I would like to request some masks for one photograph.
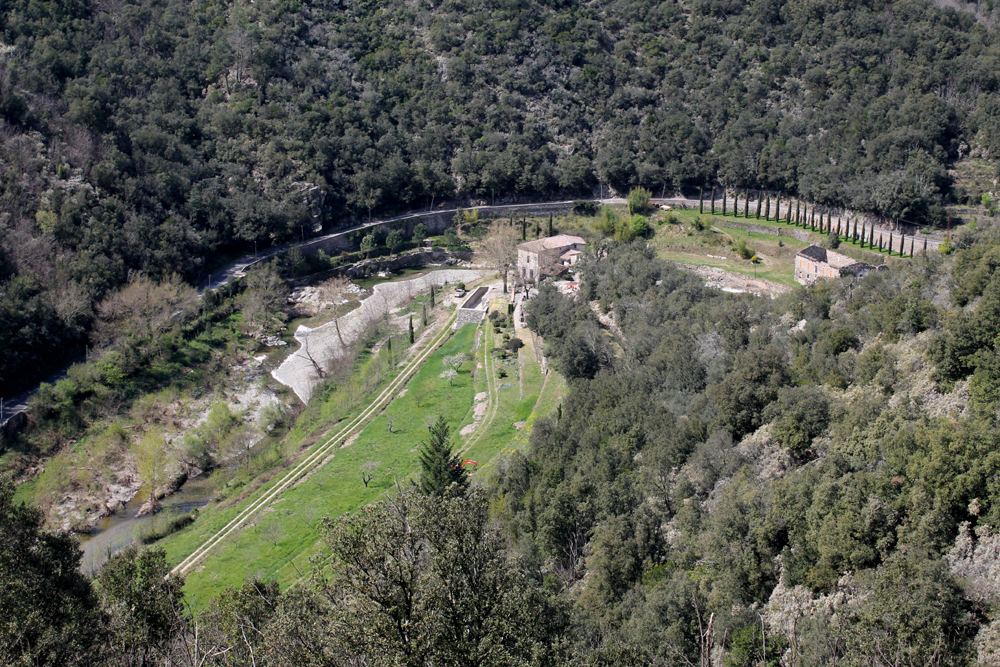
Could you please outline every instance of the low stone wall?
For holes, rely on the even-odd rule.
[[[457,310],[456,323],[456,328],[469,324],[477,324],[483,320],[488,309],[488,303],[486,296],[489,290],[488,286],[479,286]]]

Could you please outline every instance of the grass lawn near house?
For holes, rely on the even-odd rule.
[[[355,440],[337,449],[330,459],[307,478],[287,490],[281,497],[258,514],[254,521],[217,546],[187,578],[184,589],[188,601],[196,611],[225,589],[241,585],[249,577],[273,578],[284,586],[294,582],[310,569],[310,557],[316,552],[322,518],[337,516],[374,500],[398,483],[406,483],[418,466],[417,453],[420,442],[427,436],[426,424],[438,415],[444,416],[455,432],[472,411],[472,361],[464,362],[456,378],[449,380],[441,377],[444,357],[471,351],[475,329],[466,327],[453,334],[421,367],[398,397],[363,430]],[[238,512],[239,506],[218,512],[218,517],[200,517],[201,529],[196,540],[182,532],[161,542],[171,562],[177,562],[215,531],[204,526],[217,529]],[[362,473],[368,467],[374,476],[366,488]]]
[[[700,214],[695,209],[678,209],[667,213],[658,213],[654,218],[655,234],[651,242],[660,256],[672,261],[701,266],[710,266],[780,284],[794,286],[794,255],[809,244],[826,244],[829,234],[813,231],[784,222],[709,213]],[[838,251],[860,261],[877,264],[893,260],[884,252],[862,248],[860,244],[842,240]],[[755,266],[737,253],[736,246],[741,240],[762,262]],[[699,220],[702,230],[697,228]]]
[[[477,353],[478,364],[492,372],[492,388],[485,373],[476,374],[476,392],[494,392],[493,405],[489,408],[479,428],[461,441],[462,457],[477,462],[476,471],[488,470],[491,463],[495,463],[498,453],[507,454],[526,445],[530,435],[531,424],[541,415],[548,414],[549,404],[538,404],[545,381],[539,362],[532,349],[526,346],[514,353],[509,351],[506,357],[501,354],[506,344],[502,335],[487,318],[483,325],[481,343]],[[503,300],[493,306],[505,310],[507,301]],[[508,328],[507,333],[513,337],[513,328]]]

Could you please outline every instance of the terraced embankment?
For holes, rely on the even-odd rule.
[[[294,466],[250,501],[230,520],[178,563],[171,572],[183,576],[192,571],[209,553],[251,521],[292,486],[323,465],[330,456],[351,437],[355,435],[382,410],[386,407],[434,351],[449,337],[454,316],[448,319],[418,353],[408,360],[398,374],[376,397],[368,406],[316,446]]]

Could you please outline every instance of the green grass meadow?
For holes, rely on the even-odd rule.
[[[396,397],[355,439],[337,450],[323,465],[291,488],[244,527],[210,552],[203,562],[187,576],[184,589],[188,601],[196,611],[226,588],[238,586],[251,577],[274,579],[284,586],[292,585],[312,570],[321,554],[320,536],[323,518],[342,515],[375,500],[398,485],[410,484],[419,468],[418,449],[427,432],[426,426],[440,414],[449,423],[456,448],[467,458],[476,460],[481,472],[502,453],[527,444],[529,429],[540,409],[554,409],[555,402],[539,400],[543,386],[558,389],[555,373],[545,382],[534,354],[522,349],[522,360],[496,361],[495,374],[502,365],[508,377],[496,379],[497,407],[492,420],[481,425],[484,430],[466,450],[458,430],[473,421],[474,395],[487,389],[484,355],[492,354],[496,339],[488,321],[482,327],[464,326],[452,334],[427,360]],[[209,505],[193,525],[160,541],[171,563],[177,563],[230,520],[255,494],[229,506]],[[455,378],[442,377],[446,358],[465,353],[466,357]],[[362,479],[363,471],[373,475],[367,486]]]

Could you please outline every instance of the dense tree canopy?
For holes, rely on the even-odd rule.
[[[432,206],[446,198],[493,198],[586,193],[643,186],[656,195],[705,184],[782,189],[831,205],[849,205],[912,222],[937,222],[950,187],[946,167],[961,156],[1000,156],[1000,48],[989,22],[919,0],[884,2],[653,2],[551,3],[495,0],[337,3],[145,0],[115,3],[15,0],[0,7],[0,333],[7,346],[0,367],[0,388],[23,384],[80,350],[96,303],[138,268],[154,279],[177,272],[192,282],[203,278],[221,255],[302,234],[315,223],[332,224],[384,210]]]
[[[573,604],[574,644],[582,663],[697,664],[714,647],[724,647],[730,664],[773,664],[788,651],[804,664],[966,664],[974,653],[972,638],[989,615],[975,584],[958,578],[945,562],[964,521],[989,535],[1000,525],[1000,455],[990,443],[1000,417],[1000,376],[994,350],[998,322],[996,234],[961,237],[951,265],[933,256],[858,280],[819,285],[774,301],[723,294],[659,260],[640,244],[614,246],[604,258],[584,261],[581,293],[613,317],[617,327],[600,328],[590,307],[544,286],[528,306],[528,322],[545,337],[547,354],[571,381],[571,393],[554,419],[535,424],[530,452],[508,460],[493,493],[518,547],[541,558]],[[967,398],[956,386],[968,382]]]

